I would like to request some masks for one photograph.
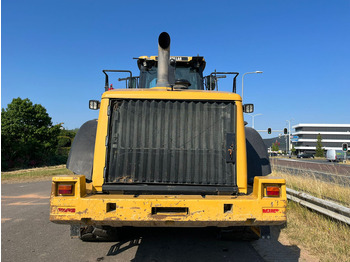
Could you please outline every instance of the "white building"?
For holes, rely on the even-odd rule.
[[[314,153],[316,149],[317,141],[317,137],[319,133],[322,139],[321,141],[322,145],[325,150],[333,149],[338,150],[342,150],[342,144],[347,143],[350,147],[350,124],[299,124],[292,127],[296,131],[291,135],[294,137],[292,140],[294,147],[297,151],[297,153],[302,152],[307,152]]]

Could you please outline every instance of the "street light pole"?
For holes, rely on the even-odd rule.
[[[242,102],[243,100],[243,95],[244,81],[244,77],[247,73],[248,74],[263,73],[263,71],[257,71],[253,72],[247,72],[243,74],[242,79]]]
[[[252,117],[252,128],[254,128],[254,117],[256,116],[263,115],[261,114],[254,114],[256,115],[246,114]]]
[[[291,151],[291,143],[290,134],[291,136],[290,132],[290,128],[291,122],[295,119],[290,119],[292,120],[287,120],[285,121],[289,123],[288,134],[288,148],[289,150],[287,151]]]

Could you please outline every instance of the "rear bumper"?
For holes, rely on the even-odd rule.
[[[197,195],[141,195],[136,197],[132,195],[120,195],[86,194],[85,181],[85,176],[72,176],[68,177],[54,177],[52,184],[50,220],[56,223],[72,224],[121,226],[150,227],[199,227],[214,226],[218,227],[241,226],[278,225],[286,223],[286,200],[285,179],[260,177],[255,177],[253,193],[249,195],[239,196],[208,196],[204,197]],[[74,182],[75,196],[57,196],[56,191],[57,184],[61,182]],[[279,184],[281,188],[280,197],[263,197],[263,187],[268,184]]]

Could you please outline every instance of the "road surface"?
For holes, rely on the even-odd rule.
[[[274,170],[279,171],[293,175],[300,176],[310,177],[318,179],[323,181],[337,184],[345,186],[350,186],[350,166],[342,164],[330,163],[320,160],[300,160],[292,159],[270,158],[271,164]]]
[[[283,245],[276,240],[277,236],[270,240],[260,240],[252,242],[238,241],[226,241],[217,239],[216,229],[178,229],[174,228],[162,229],[158,228],[134,229],[126,230],[126,234],[120,242],[83,242],[78,239],[71,239],[69,235],[69,226],[54,224],[49,221],[49,209],[50,181],[35,182],[8,184],[2,184],[2,244],[1,261],[25,261],[29,262],[46,261],[84,261],[151,261],[155,262],[159,261],[298,261],[300,256],[300,249],[296,246]]]
[[[317,171],[326,173],[330,173],[340,175],[346,175],[350,176],[350,165],[341,164],[335,163],[331,163],[324,160],[325,161],[319,160],[304,160],[284,158],[275,158],[271,157],[270,160],[272,165],[284,166],[294,168],[302,169],[306,170]]]

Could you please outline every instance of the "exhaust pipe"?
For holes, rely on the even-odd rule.
[[[163,32],[159,35],[158,42],[158,62],[157,83],[156,87],[170,87],[169,78],[169,73],[170,53],[170,37],[168,33],[164,32]]]

